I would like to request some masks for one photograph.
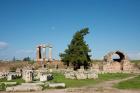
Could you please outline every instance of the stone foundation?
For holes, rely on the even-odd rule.
[[[77,80],[84,79],[94,79],[98,78],[98,74],[94,71],[93,70],[89,70],[85,71],[84,69],[79,69],[78,71],[68,70],[66,71],[64,75],[65,75],[65,78],[74,79],[79,79]]]

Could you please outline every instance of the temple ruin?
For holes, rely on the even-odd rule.
[[[40,44],[42,45],[37,46],[36,51],[36,60],[39,64],[43,65],[44,64],[48,61],[52,61],[52,46],[50,45]],[[48,51],[48,57],[47,59],[46,52],[46,48],[50,49]]]

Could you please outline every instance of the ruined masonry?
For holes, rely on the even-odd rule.
[[[23,77],[22,75],[23,80],[25,80],[25,82],[32,82],[33,80],[33,70],[30,70],[26,69],[28,70],[23,70],[23,75],[22,73]]]
[[[117,51],[113,52],[109,52],[106,56],[105,54],[103,64],[102,70],[106,72],[114,72],[127,71],[131,71],[133,68],[133,64],[131,63],[130,62],[127,55],[126,56],[123,52]],[[113,55],[116,55],[120,58],[113,58],[112,59]]]
[[[40,65],[44,65],[46,61],[52,61],[52,46],[50,45],[40,44],[42,45],[37,46],[36,51],[36,60]],[[48,58],[46,58],[46,48],[49,48],[49,53]]]

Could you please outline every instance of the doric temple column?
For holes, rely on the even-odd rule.
[[[36,60],[40,65],[45,64],[46,64],[47,59],[48,61],[52,61],[52,46],[43,44],[42,44],[38,46],[37,45],[36,52]],[[48,58],[46,55],[46,48],[49,49],[48,54]]]
[[[37,47],[39,48],[39,59],[42,59],[42,55],[41,46]]]
[[[43,60],[45,64],[46,58],[46,46],[44,45],[43,44],[42,48]]]
[[[52,61],[52,47],[49,47],[49,61]]]
[[[45,58],[46,60],[46,47],[43,46],[42,51],[44,60]]]
[[[39,47],[37,47],[36,50],[36,61],[39,62]]]

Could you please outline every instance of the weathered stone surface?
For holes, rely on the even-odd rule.
[[[97,72],[101,71],[100,70],[99,64],[92,64],[92,67],[90,69],[95,71]]]
[[[34,78],[36,79],[40,79],[41,76],[46,74],[49,73],[47,68],[39,68],[39,69],[34,71]]]
[[[111,62],[113,63],[108,63],[103,66],[103,71],[110,72],[117,71],[121,71],[121,66],[119,62]]]
[[[53,71],[53,69],[49,69],[49,72],[52,73]]]
[[[74,79],[76,79],[75,72],[73,71],[71,72],[67,72],[63,75],[65,75],[65,78]]]
[[[37,51],[36,55],[37,53],[36,57],[36,61],[40,64],[38,65],[41,65],[45,67],[46,67],[46,62],[49,61],[53,61],[52,58],[52,46],[51,45],[41,44],[42,45],[38,45],[36,48],[36,53]],[[49,52],[48,58],[46,58],[46,48],[50,49],[49,50],[48,52]]]
[[[76,72],[75,77],[76,75],[76,79],[80,80],[81,79],[87,79],[87,75],[84,73],[82,73]]]
[[[15,72],[9,72],[7,75],[7,80],[9,81],[13,79],[15,79],[20,76],[21,76],[21,73]]]
[[[88,74],[87,72],[87,78],[90,79],[97,79],[98,78],[98,74],[89,72]]]
[[[123,63],[123,70],[126,71],[132,71],[134,68],[133,64],[129,62],[125,61]]]
[[[116,52],[111,52],[104,56],[103,69],[103,71],[110,72],[111,73],[125,71],[131,71],[133,67],[133,66],[130,62],[127,55],[119,51],[114,51]],[[112,56],[114,55],[118,55],[119,57],[119,59],[113,59]]]
[[[24,82],[32,82],[33,80],[33,70],[24,69],[22,73],[22,79],[26,81]]]
[[[84,72],[85,70],[84,71],[84,66],[80,66],[80,69],[76,70],[79,72]]]
[[[47,81],[47,74],[43,75],[40,76],[40,81]]]
[[[64,75],[65,75],[65,78],[74,79],[79,79],[77,80],[82,79],[94,79],[98,78],[98,75],[95,71],[91,70],[87,71],[83,70],[80,70],[76,71],[66,71]]]
[[[34,83],[23,83],[20,85],[27,86],[34,86],[43,85],[45,84],[41,82],[38,82]]]
[[[24,84],[26,85],[20,85],[11,87],[7,87],[6,90],[8,92],[24,92],[37,91],[41,91],[42,89],[42,87],[38,85]]]
[[[53,79],[53,75],[51,74],[43,74],[41,75],[40,76],[40,81],[48,81]]]
[[[12,75],[8,75],[7,78],[8,81],[14,79],[12,78],[13,76]]]
[[[49,86],[51,88],[65,88],[66,87],[65,83],[49,83],[48,87]]]

